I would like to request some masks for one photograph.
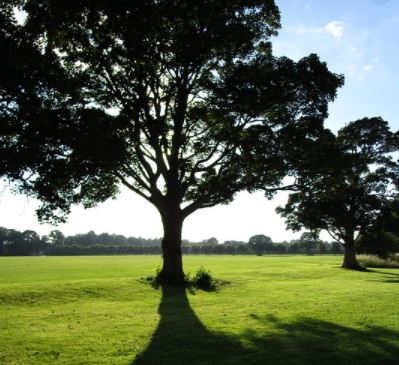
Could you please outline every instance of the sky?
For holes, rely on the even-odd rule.
[[[282,29],[273,41],[274,53],[279,56],[283,55],[297,60],[311,53],[317,53],[321,60],[327,62],[330,71],[345,75],[345,84],[338,92],[337,98],[329,107],[330,114],[325,125],[335,132],[348,122],[364,117],[380,116],[387,120],[393,130],[399,130],[399,116],[397,112],[399,76],[399,0],[275,0],[281,11]],[[74,207],[67,223],[55,227],[45,224],[39,224],[35,215],[35,209],[40,204],[31,198],[13,194],[9,186],[2,184],[0,188],[0,226],[21,230],[32,229],[43,235],[56,228],[68,235],[87,232],[92,230],[99,234],[103,232],[150,238],[162,236],[162,226],[157,210],[142,198],[123,188],[117,198],[101,204],[85,211],[81,206]],[[275,212],[275,207],[285,204],[288,193],[278,193],[273,200],[267,200],[262,193],[239,193],[231,204],[201,210],[186,218],[183,229],[183,238],[197,242],[214,236],[221,242],[228,240],[240,240],[247,241],[250,236],[257,234],[269,235],[275,242],[298,238],[300,233],[287,231],[283,220]],[[326,233],[322,233],[322,239],[330,239]]]

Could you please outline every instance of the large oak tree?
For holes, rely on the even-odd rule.
[[[9,126],[7,151],[19,153],[21,144],[28,148],[40,146],[37,160],[28,163],[22,158],[15,177],[22,191],[33,194],[44,202],[39,214],[40,219],[51,219],[68,212],[70,205],[81,202],[88,207],[117,193],[117,188],[121,183],[154,205],[159,211],[164,226],[162,280],[181,283],[184,279],[181,250],[181,235],[184,218],[199,209],[230,202],[236,193],[243,190],[268,189],[269,195],[281,186],[281,180],[289,171],[288,157],[293,155],[292,140],[304,144],[321,130],[323,121],[327,116],[328,103],[335,98],[337,88],[342,85],[342,77],[331,73],[315,54],[295,62],[287,58],[273,56],[270,37],[276,35],[279,27],[279,12],[273,0],[202,0],[198,1],[146,0],[129,1],[123,0],[20,0],[20,7],[28,16],[23,24],[12,23],[19,31],[9,37],[16,39],[29,39],[31,46],[48,64],[48,72],[39,78],[35,106],[19,94],[8,103]],[[16,57],[27,67],[37,66],[37,60]],[[7,70],[2,70],[1,78],[5,77]],[[14,81],[21,82],[16,74]]]

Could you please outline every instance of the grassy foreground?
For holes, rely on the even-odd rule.
[[[371,272],[352,272],[338,268],[342,257],[298,256],[267,257],[191,256],[185,258],[186,272],[194,272],[202,265],[211,270],[214,276],[232,282],[218,293],[198,292],[194,295],[179,289],[154,289],[138,281],[138,278],[153,273],[156,266],[160,264],[160,258],[147,256],[31,257],[0,258],[0,364],[132,364],[136,365],[225,364],[379,364],[390,365],[399,364],[399,269],[376,269]]]

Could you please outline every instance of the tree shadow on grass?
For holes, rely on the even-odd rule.
[[[367,269],[369,270],[367,271],[378,274],[391,276],[395,277],[399,277],[399,273],[387,271],[379,271],[371,269]],[[398,268],[391,268],[396,270]]]
[[[207,364],[218,365],[233,364],[256,365],[260,364],[309,365],[341,365],[346,364],[357,365],[399,365],[399,332],[375,326],[360,330],[345,327],[329,322],[306,318],[302,318],[294,322],[284,322],[272,315],[260,316],[254,314],[248,315],[248,327],[256,323],[257,330],[248,330],[236,337],[210,331],[199,320],[191,308],[184,288],[162,287],[162,300],[159,307],[160,321],[148,347],[134,359],[131,365],[192,365]]]
[[[261,336],[256,332],[249,330],[242,335],[251,343],[252,348],[258,353],[262,353],[268,361],[256,362],[252,364],[298,364],[314,365],[318,364],[341,365],[349,364],[354,365],[399,365],[399,332],[376,326],[368,326],[362,330],[345,327],[334,323],[308,318],[302,318],[292,323],[285,323],[270,315],[260,320],[267,322],[273,322],[273,326],[279,330],[279,334],[265,334]]]
[[[389,272],[383,271],[369,270],[369,272],[376,273],[384,276],[382,280],[369,280],[371,281],[385,283],[399,283],[399,273]],[[399,365],[399,360],[398,363]]]
[[[139,354],[132,363],[135,365],[159,365],[218,364],[235,364],[236,362],[229,361],[231,357],[243,358],[247,350],[242,347],[239,342],[224,336],[210,332],[199,320],[190,306],[188,300],[185,288],[162,286],[162,299],[159,307],[160,321],[150,343],[143,353]]]

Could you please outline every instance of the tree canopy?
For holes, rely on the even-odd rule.
[[[7,143],[1,158],[6,174],[13,171],[12,177],[20,182],[20,189],[44,201],[38,216],[43,220],[64,219],[72,204],[81,203],[88,207],[117,194],[119,184],[123,184],[157,207],[162,219],[165,233],[163,247],[164,266],[161,274],[168,280],[181,281],[184,276],[181,260],[181,231],[184,218],[199,209],[230,202],[238,191],[265,189],[270,197],[281,185],[281,179],[291,170],[289,161],[298,149],[319,134],[327,114],[328,103],[335,98],[337,88],[343,84],[343,77],[330,72],[314,53],[296,62],[284,57],[273,56],[270,38],[276,34],[281,22],[278,9],[273,0],[194,1],[144,0],[129,2],[118,0],[82,0],[71,2],[62,0],[16,1],[9,4],[4,17],[12,30],[2,29],[2,37],[11,41],[6,51],[12,54],[11,43],[28,45],[37,58],[17,56],[19,68],[41,70],[28,88],[32,93],[26,94],[24,86],[6,100],[8,89],[0,86],[2,117],[8,128],[0,138]],[[16,23],[12,5],[18,5],[28,16],[23,24]],[[11,88],[32,78],[14,73]],[[36,151],[34,161],[26,159],[22,151]],[[10,153],[15,155],[17,163],[13,170],[8,165]],[[1,79],[6,78],[11,63],[1,70]]]
[[[387,122],[380,118],[364,118],[348,124],[338,131],[337,135],[329,134],[328,138],[323,138],[323,144],[318,148],[319,157],[315,164],[310,157],[307,163],[299,167],[299,176],[298,181],[299,191],[291,194],[285,207],[280,207],[276,210],[286,218],[287,226],[295,231],[305,227],[312,230],[323,229],[330,233],[333,238],[345,246],[345,257],[343,267],[358,268],[355,255],[355,242],[360,234],[365,234],[371,230],[384,208],[397,194],[395,182],[397,178],[398,166],[394,159],[392,154],[398,150],[398,134],[391,132]]]
[[[265,251],[269,250],[273,247],[273,243],[271,238],[270,237],[263,234],[259,234],[250,237],[248,242],[251,247],[256,253],[258,256],[262,256],[262,255]]]

